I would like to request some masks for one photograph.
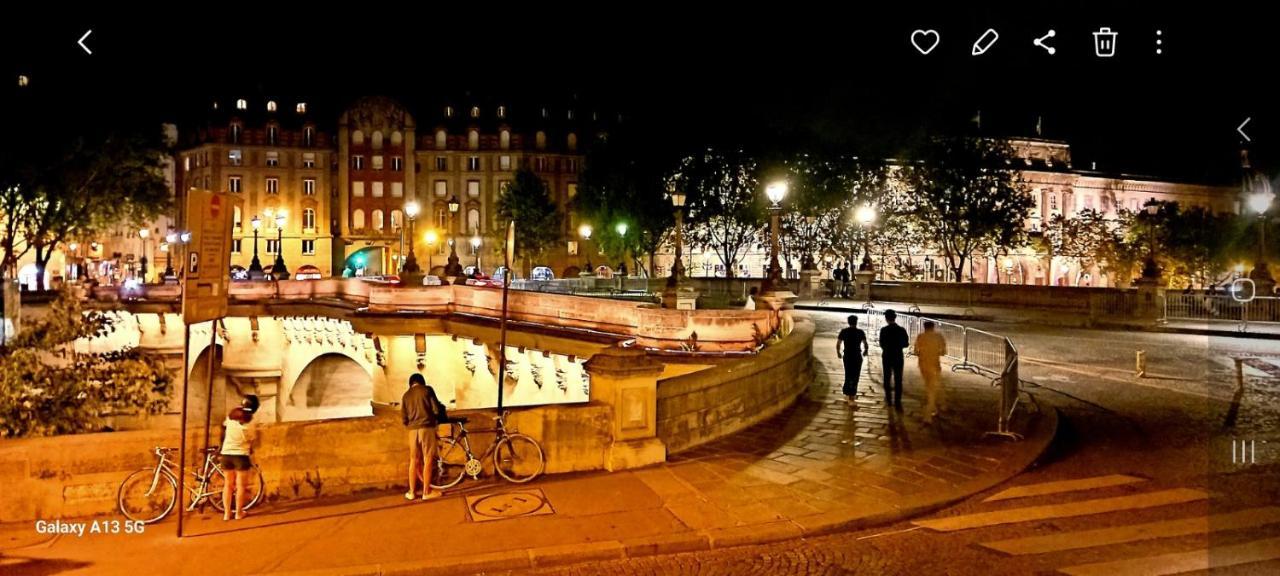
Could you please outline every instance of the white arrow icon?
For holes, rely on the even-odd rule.
[[[86,31],[83,36],[79,39],[77,43],[87,54],[92,55],[92,51],[86,46],[84,42],[89,36],[92,32],[91,28],[90,30]]]
[[[1247,134],[1243,130],[1246,124],[1247,124],[1251,121],[1251,117],[1247,117],[1237,128],[1238,133],[1243,137],[1246,141],[1251,142],[1251,140]]]

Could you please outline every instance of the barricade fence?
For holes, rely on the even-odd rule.
[[[1280,297],[1256,297],[1249,300],[1241,300],[1229,295],[1186,294],[1166,293],[1164,298],[1163,321],[1172,321],[1215,322],[1221,321],[1238,323],[1240,330],[1246,331],[1249,323],[1280,323]]]

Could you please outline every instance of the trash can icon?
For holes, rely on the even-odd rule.
[[[1118,33],[1113,31],[1108,27],[1104,27],[1093,33],[1095,46],[1095,54],[1099,57],[1111,57],[1115,55],[1116,51],[1116,41]]]

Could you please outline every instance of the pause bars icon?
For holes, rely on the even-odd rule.
[[[1256,464],[1256,450],[1255,452],[1256,442],[1253,440],[1241,440],[1237,441],[1232,439],[1232,462],[1243,464]]]

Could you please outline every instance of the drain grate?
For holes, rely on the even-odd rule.
[[[523,489],[512,491],[466,497],[469,515],[473,522],[482,522],[529,516],[548,515],[555,513],[550,503],[540,489]]]

